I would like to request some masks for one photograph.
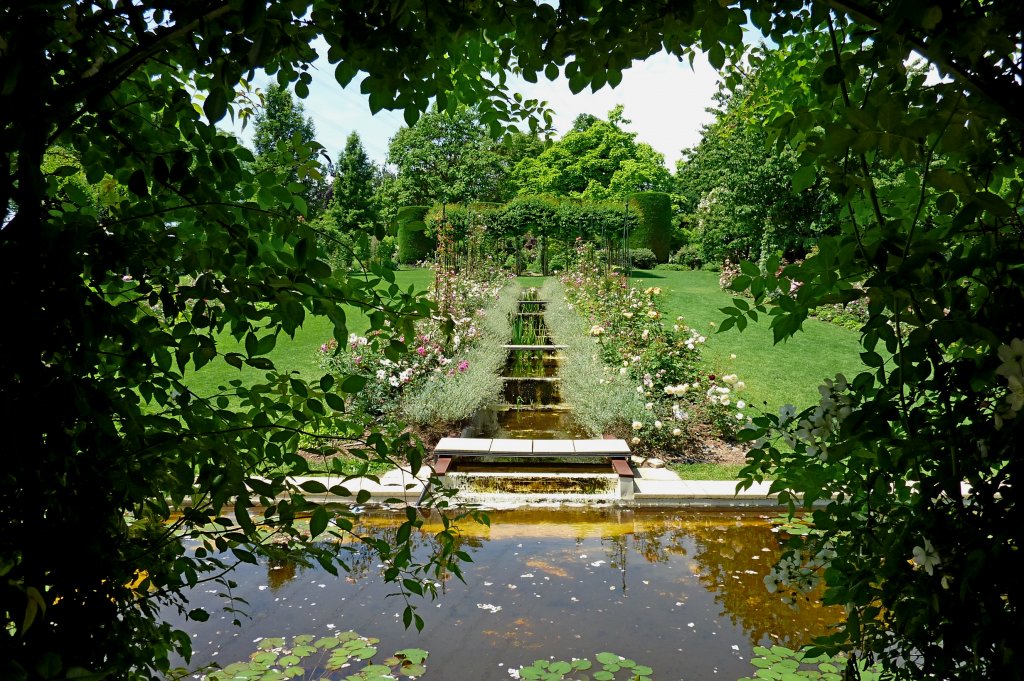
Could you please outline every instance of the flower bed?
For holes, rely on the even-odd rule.
[[[732,441],[739,427],[746,423],[745,403],[738,395],[744,388],[743,382],[734,374],[719,377],[705,369],[700,352],[707,338],[686,325],[681,317],[666,325],[656,303],[662,291],[657,287],[631,288],[624,276],[606,273],[589,246],[579,245],[575,264],[562,278],[566,300],[584,320],[603,360],[603,384],[615,387],[629,386],[645,404],[642,414],[628,423],[615,426],[631,443],[634,450],[644,453],[668,453],[694,458],[700,441],[710,435]]]
[[[319,347],[319,362],[324,369],[339,377],[357,375],[366,379],[366,386],[352,398],[350,408],[359,414],[395,420],[403,396],[422,388],[432,377],[452,377],[470,372],[473,368],[470,351],[483,334],[484,309],[497,300],[509,277],[498,269],[474,278],[445,270],[434,275],[444,285],[432,287],[427,297],[435,304],[435,315],[416,324],[414,337],[408,341],[400,335],[398,339],[407,349],[403,352],[389,342],[389,336],[384,332],[371,333],[364,337],[351,334],[346,348],[338,348],[332,340]]]

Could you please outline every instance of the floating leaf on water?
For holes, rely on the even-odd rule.
[[[570,663],[562,661],[552,663],[549,667],[549,672],[557,674],[564,674],[569,672],[572,670],[572,666]]]
[[[267,667],[274,665],[277,659],[277,653],[267,651],[257,653],[252,656],[252,662],[255,664]]]
[[[603,664],[618,664],[622,658],[614,653],[604,652],[600,652],[595,656],[597,661]]]
[[[411,664],[407,666],[403,666],[399,669],[399,673],[404,676],[411,677],[417,677],[421,676],[426,672],[426,668],[421,664]]]
[[[257,647],[262,650],[269,650],[275,648],[280,648],[284,646],[286,640],[279,638],[266,638],[262,639],[258,642]]]
[[[420,664],[425,661],[428,656],[428,651],[416,648],[408,648],[396,652],[395,657],[402,658],[413,664]]]

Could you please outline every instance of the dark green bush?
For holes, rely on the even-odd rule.
[[[436,247],[436,240],[425,231],[427,227],[424,219],[429,209],[429,206],[406,206],[399,209],[395,221],[397,225],[397,238],[398,262],[402,264],[411,264],[424,260],[432,254]]]
[[[635,248],[629,250],[630,259],[633,268],[642,269],[654,269],[657,264],[657,258],[654,252],[647,248]]]
[[[701,251],[696,245],[688,243],[679,248],[670,258],[668,262],[681,265],[688,269],[700,269],[702,264]]]
[[[672,221],[671,198],[669,194],[662,192],[640,192],[629,195],[630,206],[635,208],[638,214],[638,224],[631,232],[629,242],[633,248],[649,248],[655,255],[658,262],[665,262],[669,259],[672,234]]]

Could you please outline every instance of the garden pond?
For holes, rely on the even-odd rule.
[[[825,632],[843,614],[809,601],[794,609],[766,590],[763,579],[781,553],[786,534],[770,521],[775,509],[714,508],[642,509],[563,507],[492,511],[490,527],[462,520],[463,547],[474,560],[464,566],[465,584],[454,577],[439,586],[437,600],[421,599],[418,611],[426,622],[422,633],[402,625],[403,600],[379,577],[381,567],[368,552],[347,558],[354,571],[335,577],[320,569],[305,569],[288,564],[239,565],[231,577],[237,584],[231,595],[248,604],[237,606],[247,614],[236,627],[223,595],[207,584],[189,593],[191,608],[204,607],[212,616],[203,624],[168,615],[171,623],[191,635],[195,652],[189,668],[248,660],[261,640],[268,637],[331,636],[349,630],[381,639],[378,648],[383,655],[413,646],[429,652],[425,679],[502,680],[512,678],[510,671],[539,659],[571,660],[608,650],[654,668],[654,678],[693,681],[738,678],[754,674],[749,660],[754,646],[780,644],[794,648]],[[368,508],[361,516],[358,531],[387,537],[405,516]],[[426,521],[420,533],[425,548],[441,524]]]

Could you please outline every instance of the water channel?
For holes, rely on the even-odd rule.
[[[212,616],[207,623],[173,621],[191,632],[195,653],[191,667],[249,659],[259,638],[309,634],[327,636],[348,630],[382,639],[378,647],[383,657],[403,648],[416,647],[429,651],[425,679],[482,681],[510,679],[509,670],[542,658],[567,659],[611,651],[652,667],[656,678],[692,681],[741,678],[756,671],[749,663],[752,646],[777,644],[793,647],[809,641],[812,635],[824,633],[840,614],[809,603],[795,610],[764,590],[763,578],[779,555],[783,536],[767,519],[771,512],[736,508],[626,509],[571,508],[493,511],[490,526],[464,524],[464,547],[474,560],[464,568],[466,583],[453,578],[442,583],[437,601],[422,600],[419,611],[427,624],[421,633],[403,628],[400,616],[405,603],[379,578],[380,566],[366,554],[351,560],[353,573],[335,578],[321,570],[304,570],[288,564],[240,565],[233,578],[239,584],[233,595],[248,602],[241,628],[231,625],[234,614],[217,610],[226,603],[213,589],[195,589],[189,607],[209,607]],[[399,521],[384,511],[364,513],[361,530],[384,537]],[[419,539],[425,546],[440,527],[427,522]]]
[[[518,312],[512,321],[512,334],[507,362],[503,374],[504,386],[501,403],[493,407],[497,412],[498,431],[487,437],[536,439],[562,439],[585,438],[589,436],[573,421],[570,409],[562,402],[558,371],[563,358],[561,349],[553,343],[543,319],[546,302],[537,299],[536,289],[527,289],[520,301]]]
[[[171,618],[171,623],[191,633],[195,654],[189,668],[248,660],[261,638],[332,635],[349,630],[380,639],[381,657],[411,646],[429,651],[425,679],[482,681],[511,679],[509,672],[538,659],[589,658],[608,650],[654,668],[654,678],[693,681],[740,678],[755,673],[749,661],[753,646],[779,644],[795,648],[824,633],[842,614],[808,601],[795,610],[765,588],[763,579],[780,555],[784,534],[769,521],[774,510],[742,508],[624,508],[594,504],[601,490],[581,490],[593,500],[572,505],[492,511],[490,527],[463,521],[463,548],[474,560],[463,567],[465,582],[450,578],[439,585],[439,599],[418,602],[426,627],[419,633],[402,625],[403,600],[379,578],[382,568],[361,543],[350,543],[345,559],[353,571],[335,578],[321,569],[304,569],[285,563],[238,566],[231,577],[237,585],[232,594],[247,615],[238,628],[223,594],[212,588],[196,588],[189,596],[190,608],[203,607],[213,615],[206,624]],[[481,436],[540,439],[588,437],[576,429],[559,393],[560,348],[552,344],[543,323],[544,301],[522,300],[506,365],[504,399],[494,408],[499,431]],[[608,477],[606,466],[590,471],[587,463],[519,461],[507,465],[519,475],[500,480],[492,493],[531,492],[532,475],[557,472],[590,484]],[[391,538],[402,518],[381,508],[361,513],[357,533]],[[458,465],[468,478],[494,470],[494,461],[466,461]],[[435,516],[417,535],[421,549],[426,550],[440,526]],[[305,678],[320,678],[318,671],[307,668]],[[329,678],[346,678],[344,669]]]

